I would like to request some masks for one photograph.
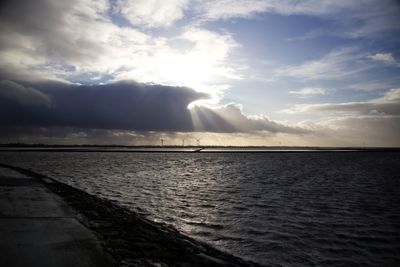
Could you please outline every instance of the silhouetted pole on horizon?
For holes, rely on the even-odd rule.
[[[185,146],[185,139],[183,137],[182,142],[182,146]]]
[[[164,139],[160,139],[161,143],[161,146],[165,145],[164,144]]]

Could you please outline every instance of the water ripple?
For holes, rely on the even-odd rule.
[[[184,233],[239,256],[271,266],[400,266],[400,193],[400,153],[340,153],[242,154],[116,153],[8,152],[0,154],[0,162],[16,165],[34,170],[91,193],[114,201],[154,220],[171,224]]]

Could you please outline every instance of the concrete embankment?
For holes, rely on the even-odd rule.
[[[19,168],[0,164],[0,220],[0,248],[2,252],[0,256],[0,266],[154,266],[260,266],[255,263],[246,261],[218,250],[208,245],[185,236],[169,226],[153,222],[125,208],[119,206],[107,200],[98,198],[87,193],[34,172]],[[1,166],[10,168],[19,173],[11,175],[7,174]]]
[[[58,196],[51,191],[42,180],[0,167],[0,266],[72,266],[115,266],[115,261],[103,248],[101,242],[94,233],[82,224],[80,214],[70,207]]]

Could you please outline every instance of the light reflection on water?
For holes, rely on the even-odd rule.
[[[29,168],[99,196],[110,199],[141,213],[154,220],[171,224],[184,233],[239,256],[273,266],[322,266],[364,265],[369,266],[400,265],[400,258],[397,254],[400,249],[400,153],[322,153],[224,154],[136,153],[118,153],[14,152],[0,153],[0,162],[8,163]]]

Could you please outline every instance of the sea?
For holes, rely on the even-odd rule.
[[[128,151],[109,152],[83,151],[79,152],[65,151],[0,151],[0,162],[32,170],[128,208],[154,221],[170,225],[186,235],[239,257],[269,266],[400,266],[400,152],[320,151],[276,151],[269,153],[218,151],[211,153],[182,153],[178,151],[133,153]]]

